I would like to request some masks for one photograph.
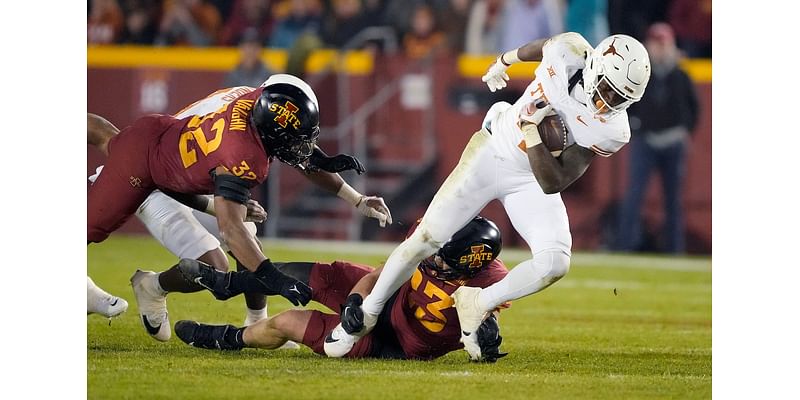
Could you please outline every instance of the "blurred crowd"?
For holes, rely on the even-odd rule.
[[[580,32],[594,45],[610,33],[624,33],[643,40],[649,26],[656,22],[665,21],[674,31],[678,47],[685,57],[711,58],[711,0],[371,0],[89,0],[87,38],[89,44],[127,44],[169,46],[237,46],[246,41],[266,47],[288,49],[310,41],[329,48],[384,48],[387,36],[410,57],[420,57],[438,51],[478,54],[492,54],[511,49],[536,39],[567,31]],[[364,34],[371,27],[380,27],[380,35]]]

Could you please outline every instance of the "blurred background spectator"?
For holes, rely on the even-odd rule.
[[[117,42],[121,36],[124,24],[124,17],[117,0],[91,0],[89,14],[87,24],[87,42],[91,44],[109,44]]]
[[[443,32],[439,30],[434,10],[428,4],[420,4],[414,9],[411,22],[411,30],[403,37],[403,47],[406,55],[411,58],[421,58],[436,50],[440,49],[445,43],[445,36]]]
[[[465,46],[467,23],[472,4],[472,0],[450,0],[447,7],[442,11],[441,24],[442,28],[446,35],[447,45],[451,52],[458,54],[465,52]]]
[[[332,0],[332,10],[324,24],[323,29],[323,39],[327,45],[334,47],[341,48],[345,46],[354,36],[370,25],[362,8],[361,0]]]
[[[275,18],[275,26],[269,39],[269,46],[275,48],[289,49],[293,46],[298,37],[304,34],[318,35],[321,29],[322,19],[322,5],[320,0],[291,0],[283,3],[283,7],[276,7]]]
[[[162,19],[160,24],[159,33],[156,39],[156,45],[162,45],[208,46],[216,43],[218,34],[222,21],[220,13],[215,6],[203,0],[168,0],[164,2]]]
[[[675,30],[678,44],[684,51],[688,57],[701,57],[710,58],[712,51],[712,31],[711,0],[673,0],[668,15],[668,21]]]
[[[514,49],[537,39],[548,38],[563,31],[563,15],[557,0],[507,0],[503,16],[501,45],[502,51]]]
[[[476,0],[471,8],[467,24],[467,28],[465,42],[465,52],[472,54],[492,54],[501,51],[501,43],[500,45],[502,22],[502,16],[505,0]]]
[[[273,29],[273,21],[271,13],[269,0],[236,0],[232,8],[231,13],[224,26],[221,34],[219,43],[224,46],[235,46],[240,42],[244,32],[250,29],[255,29],[259,35],[259,41],[263,44],[268,42],[270,34]]]
[[[689,143],[698,118],[698,101],[693,84],[685,72],[678,68],[679,53],[672,28],[667,23],[656,23],[649,28],[645,44],[650,56],[652,71],[650,80],[642,100],[629,108],[632,136],[629,146],[630,161],[629,168],[629,180],[619,216],[618,250],[629,251],[641,250],[643,236],[641,218],[642,202],[654,169],[659,172],[661,179],[665,220],[664,224],[661,250],[671,253],[684,253],[686,249],[683,207],[681,203],[683,182],[686,169],[686,160]]]
[[[239,47],[240,60],[236,67],[226,74],[223,87],[243,86],[258,87],[273,73],[264,63],[261,59],[262,47],[258,33],[253,27],[243,34]]]
[[[154,0],[123,0],[122,7],[125,14],[125,24],[123,34],[120,43],[130,44],[145,45],[154,43],[157,35],[160,17],[160,8],[158,3]]]

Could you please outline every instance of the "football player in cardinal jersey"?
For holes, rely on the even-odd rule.
[[[453,295],[462,331],[462,342],[473,360],[482,358],[475,333],[487,313],[502,303],[541,291],[564,276],[569,270],[572,242],[566,209],[559,194],[585,172],[596,154],[607,158],[628,142],[630,131],[626,108],[641,98],[650,76],[650,64],[647,52],[642,44],[629,36],[613,35],[603,40],[593,49],[581,35],[570,32],[535,41],[500,55],[482,79],[493,92],[506,86],[506,68],[518,62],[541,61],[524,93],[514,104],[496,103],[490,108],[481,127],[467,144],[457,165],[434,196],[417,230],[391,253],[373,290],[365,299],[362,308],[365,322],[361,325],[342,320],[333,333],[338,340],[325,349],[332,357],[341,354],[361,336],[372,329],[383,307],[397,288],[411,276],[417,263],[434,252],[492,200],[497,199],[502,203],[515,229],[529,245],[532,257],[518,265],[502,280],[484,289],[462,286]],[[550,113],[557,113],[566,123],[569,133],[568,147],[556,159],[542,143],[536,126]]]
[[[413,276],[394,293],[384,309],[374,330],[341,356],[353,358],[389,358],[430,360],[461,348],[459,326],[451,295],[457,288],[466,285],[484,288],[500,280],[509,272],[497,257],[502,247],[502,238],[494,222],[477,216],[456,234],[434,255],[423,260],[414,271]],[[302,343],[324,356],[326,343],[332,341],[331,332],[339,321],[338,314],[312,310],[289,310],[245,328],[238,328],[231,325],[208,325],[190,321],[178,321],[175,326],[177,337],[196,348],[236,350],[246,347],[276,349],[289,339]],[[312,299],[337,312],[342,306],[344,313],[358,312],[363,298],[372,288],[382,269],[337,260],[331,264],[303,262],[275,263],[279,270],[312,286]],[[251,272],[223,273],[194,260],[183,260],[180,266],[187,279],[196,281],[210,290],[217,298],[226,299],[243,292],[261,292],[262,286]],[[489,318],[482,325],[478,334],[484,360],[492,362],[503,356],[499,351],[502,338],[495,318]]]
[[[281,294],[296,305],[310,301],[311,289],[304,284],[278,271],[263,254],[258,243],[245,224],[250,188],[265,181],[270,163],[274,158],[304,171],[307,178],[349,202],[366,216],[378,219],[381,225],[391,224],[391,215],[382,198],[361,195],[339,176],[338,172],[351,169],[363,172],[361,164],[352,156],[327,157],[316,145],[319,132],[318,102],[312,88],[299,78],[284,74],[272,75],[260,88],[240,87],[220,90],[186,108],[176,116],[152,115],[141,117],[107,142],[108,157],[103,171],[88,191],[88,242],[100,242],[125,222],[156,189],[192,204],[198,199],[215,214],[221,236],[236,258],[246,269],[253,271],[269,284],[273,294]],[[180,286],[179,272],[174,268],[161,274],[138,272],[132,278],[143,323],[151,335],[160,340],[168,340],[171,335],[162,284],[167,280]],[[214,194],[212,203],[203,198],[189,195]],[[197,285],[182,284],[185,291],[197,290]]]

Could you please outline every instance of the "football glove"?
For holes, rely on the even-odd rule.
[[[356,207],[361,214],[367,217],[378,219],[380,227],[384,227],[392,224],[392,217],[390,212],[383,199],[384,198],[373,196],[362,196],[356,205]]]
[[[363,299],[361,295],[357,293],[352,293],[347,297],[346,301],[342,306],[341,317],[340,317],[343,329],[348,333],[352,335],[361,331],[365,328],[364,319],[364,314],[361,306],[363,302]]]
[[[363,165],[356,157],[345,154],[341,154],[331,157],[327,156],[323,151],[318,148],[315,148],[310,156],[309,163],[310,168],[314,170],[323,170],[332,173],[337,173],[349,170],[354,170],[358,175],[362,174],[366,171]]]
[[[506,72],[507,66],[502,63],[499,57],[489,68],[485,75],[481,78],[483,82],[485,82],[492,93],[493,92],[505,88],[507,85],[506,81],[510,79]]]
[[[264,289],[263,293],[267,295],[281,295],[296,306],[302,305],[305,306],[310,302],[312,295],[312,291],[310,287],[301,281],[284,274],[278,270],[270,260],[266,258],[253,274],[256,280],[261,284]]]
[[[499,347],[502,342],[502,338],[499,334],[499,325],[495,315],[493,313],[483,321],[477,331],[478,343],[481,349],[482,356],[480,360],[482,362],[495,363],[498,359],[507,355],[508,353],[499,353]]]

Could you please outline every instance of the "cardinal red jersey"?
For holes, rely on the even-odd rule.
[[[501,260],[493,260],[489,266],[467,281],[443,281],[428,275],[422,267],[418,266],[410,281],[401,286],[391,312],[391,320],[399,341],[408,358],[417,359],[432,359],[463,347],[460,341],[460,325],[451,295],[459,286],[487,287],[500,280],[509,272]]]
[[[219,91],[192,105],[178,115],[179,119],[173,117],[163,116],[164,129],[150,149],[149,165],[153,180],[158,187],[178,192],[204,194],[213,193],[214,187],[210,172],[220,166],[249,182],[254,186],[264,181],[267,175],[270,162],[256,129],[249,121],[255,102],[261,93],[262,88],[237,87]],[[191,110],[206,110],[201,114]]]

